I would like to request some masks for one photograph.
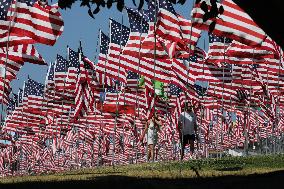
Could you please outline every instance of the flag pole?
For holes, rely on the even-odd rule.
[[[121,150],[122,151],[118,152],[118,160],[120,164],[120,156],[119,154],[123,153],[124,155],[124,145],[125,129],[125,122],[126,112],[123,112],[123,116],[124,118],[122,126],[123,131],[122,136],[122,142],[121,140],[121,136],[120,134],[122,133],[118,133],[119,139],[121,143],[122,146],[121,147],[120,146]],[[126,78],[126,82],[124,88],[120,94],[121,95],[122,93],[123,97],[123,108],[126,105],[125,100],[126,100],[125,95],[125,91],[127,90],[125,90],[127,86],[127,78],[129,73],[128,71]],[[122,54],[122,50],[121,39],[120,41],[120,50],[121,52],[119,58],[119,69],[120,67],[120,57]],[[124,14],[122,11],[122,23],[123,25],[123,18]],[[121,27],[121,38],[122,36],[122,26]],[[115,139],[116,137],[116,132],[115,134]],[[115,146],[115,143],[114,144]]]
[[[250,83],[251,81],[250,88],[250,93],[249,91],[250,98],[248,102],[246,102],[246,104],[248,103],[247,110],[249,111],[246,111],[246,122],[245,126],[246,124],[245,133],[245,155],[248,156],[248,146],[249,142],[250,142],[248,138],[249,136],[248,137],[250,126],[250,116],[252,96],[252,75],[253,75],[251,72],[251,76]],[[253,49],[252,65],[250,66],[253,66],[254,62],[254,50],[256,49]]]
[[[94,160],[94,150],[95,140],[95,136],[93,136],[93,140],[94,138],[92,145],[92,156],[91,163],[91,167],[95,167],[93,166]],[[98,35],[96,47],[95,52],[94,62],[96,61],[98,53],[99,43],[99,35]],[[95,73],[94,75],[95,70],[92,70],[92,79],[95,80],[96,78]],[[94,105],[97,110],[96,103],[98,103],[94,101]],[[95,118],[97,114],[97,111],[95,111]],[[94,127],[95,127],[95,125],[91,125]],[[92,87],[91,85],[90,87]]]
[[[266,83],[267,83],[266,86],[267,89],[266,94],[263,95],[266,95],[266,102],[265,106],[266,108],[269,103],[268,94],[268,68],[267,66]],[[266,137],[266,156],[268,152],[267,153],[268,149],[268,129],[266,129],[266,134],[267,132]],[[268,122],[267,126],[267,128],[270,123],[269,123],[267,119],[267,124]],[[270,149],[269,152],[270,154]]]
[[[276,107],[278,107],[276,111],[277,111],[277,128],[279,131],[280,127],[279,129],[280,115],[280,68],[282,57],[282,52],[281,54],[280,50],[278,46],[279,55],[280,55],[279,59],[278,74],[278,87],[277,102],[278,106]],[[278,153],[280,153],[280,149],[279,148],[280,146],[279,141],[280,143],[279,137],[280,139],[280,133],[278,137],[277,136],[278,142]]]
[[[43,97],[43,98],[41,104],[41,108],[40,113],[42,117],[44,113],[43,107],[45,106],[46,108],[46,112],[45,116],[47,117],[48,107],[49,101],[46,100],[45,102],[45,100],[44,96],[45,97],[44,93],[45,94],[43,90]],[[41,137],[42,133],[42,129],[40,128],[39,138]],[[51,67],[51,66],[50,64],[50,68],[47,69],[47,71],[46,75],[48,74]],[[43,119],[43,117],[40,118],[40,123],[38,124],[41,124],[41,122]],[[44,104],[46,101],[46,105],[44,105]],[[47,133],[44,133],[44,137],[45,135]],[[40,149],[38,149],[39,151],[40,153]],[[45,86],[46,88],[46,83]],[[40,165],[39,166],[40,168]]]
[[[17,104],[16,102],[15,107],[13,111],[8,115],[6,115],[5,126],[7,126],[7,119],[8,121],[10,116],[10,119],[13,119],[13,115],[15,114],[15,110],[18,106],[18,100],[19,99],[15,99],[15,95],[17,95],[13,93],[13,99],[16,100]],[[18,134],[18,126],[17,124],[16,129],[14,136],[17,134]],[[18,164],[20,161],[20,157],[18,154],[17,160]],[[19,170],[17,171],[20,171],[20,163],[17,167]],[[14,145],[16,144],[11,141],[12,145]],[[15,141],[15,143],[17,139],[18,141],[18,138],[16,138]],[[20,151],[18,147],[17,150],[18,151]],[[17,97],[18,98],[18,94]],[[17,117],[18,119],[18,116]],[[7,131],[6,132],[7,134]]]
[[[63,122],[64,106],[63,108],[64,104],[63,106],[64,102],[64,98],[66,87],[67,75],[66,78],[64,80],[64,86],[62,95],[61,110],[62,112],[60,120],[60,125],[62,126]],[[67,65],[69,62],[70,56],[69,58],[69,53],[70,49],[68,45],[67,46],[67,63],[65,60],[65,74],[67,73],[68,75],[68,69]],[[58,156],[58,169],[60,165],[59,164],[60,155],[61,151],[59,151]],[[62,127],[60,127],[59,136],[59,141],[61,138]],[[58,141],[58,133],[56,136],[56,144],[60,143]],[[57,130],[58,125],[57,123],[56,132]],[[70,114],[69,115],[70,117]]]
[[[103,138],[102,138],[104,134],[102,130],[103,120],[102,122],[103,112],[103,101],[106,99],[104,99],[106,94],[105,89],[106,82],[105,84],[106,78],[105,80],[106,74],[106,64],[108,61],[108,53],[106,56],[106,59],[104,63],[104,73],[102,77],[102,88],[103,86],[102,90],[104,91],[104,98],[102,98],[100,104],[101,102],[100,113],[100,132],[99,139],[103,140]],[[103,159],[101,151],[101,144],[99,143],[98,149],[97,166],[98,168],[99,164],[103,163]],[[102,32],[100,29],[99,31],[100,34],[99,34],[98,38],[100,38],[100,46],[102,42],[101,39]],[[102,162],[99,161],[101,160]]]
[[[185,107],[184,108],[184,112],[188,111],[187,110],[187,108],[186,104],[188,104],[188,97],[190,96],[186,94],[189,94],[188,87],[189,71],[191,69],[187,69],[187,75],[186,84],[185,88],[188,90],[184,91],[186,99],[185,97],[185,104],[184,102]],[[183,143],[184,137],[183,139],[184,132],[183,134],[183,129],[184,128],[179,128],[181,131],[180,136],[181,134],[180,140],[181,148],[180,165],[180,175],[181,173],[181,164],[183,159],[181,158],[183,158],[184,154]],[[189,39],[191,42],[193,30],[192,17],[191,18],[190,22],[191,20],[190,33],[190,39]],[[188,62],[190,62],[191,48],[192,47],[191,43],[188,44],[189,52]],[[197,1],[193,0],[192,3],[192,9],[193,9],[196,2]],[[183,119],[183,125],[182,127],[185,125],[185,119]],[[194,52],[194,50],[192,51]],[[194,53],[192,54],[194,55]],[[185,146],[184,147],[185,149]],[[183,156],[182,155],[183,153]]]
[[[14,11],[14,14],[12,18],[12,19],[9,20],[8,35],[7,41],[6,44],[6,51],[5,60],[4,71],[4,75],[3,88],[1,104],[2,104],[1,107],[1,125],[3,121],[4,105],[5,88],[6,82],[7,72],[6,68],[7,68],[9,52],[9,47],[10,37],[11,33],[10,32],[12,23],[14,20],[16,16],[17,12],[17,0],[15,0],[15,7],[13,13]],[[11,2],[9,10],[10,9],[12,9],[13,2]],[[2,125],[0,129],[1,131],[2,129]]]
[[[203,94],[204,90],[203,92],[203,87],[202,89],[202,94],[201,92],[202,96],[200,97],[202,97],[200,105],[201,107],[201,118],[199,130],[199,135],[201,135],[201,128],[203,123],[204,115],[204,108],[205,110],[204,101],[204,95],[206,94]],[[206,135],[204,132],[203,150],[203,154],[205,153],[206,155],[206,139],[205,135]],[[202,70],[204,78],[204,82],[205,80],[205,72],[204,68],[205,66],[203,61],[203,63]],[[200,136],[198,136],[197,141],[199,140],[199,144],[201,143],[200,138]],[[204,50],[205,52],[205,37],[204,40],[204,45],[203,43],[204,47],[203,46]],[[203,60],[204,62],[204,59]]]
[[[78,48],[79,54],[79,65],[78,72],[80,72],[76,75],[77,79],[77,83],[78,81],[79,74],[81,74],[81,61],[83,61],[82,55],[83,56],[82,42],[80,39],[79,44],[79,50]],[[87,165],[87,161],[86,161],[85,156],[88,153],[85,151],[86,139],[86,134],[84,134],[83,147],[81,163],[81,169],[84,165],[83,164],[85,161],[86,163],[85,166]],[[85,113],[85,133],[86,133],[89,127],[88,120],[87,122],[88,112],[89,107],[87,107],[87,109]],[[85,70],[85,77],[87,77],[87,73]],[[90,102],[90,99],[88,99],[86,100]],[[84,117],[83,115],[82,119]],[[82,128],[79,129],[82,130]],[[85,67],[84,64],[83,66]]]
[[[24,95],[25,81],[24,81],[21,97],[21,102],[22,100],[21,105],[22,105],[21,110],[21,115],[20,119],[22,123],[23,119],[23,99]],[[24,153],[23,152],[23,146],[22,142],[20,146],[21,150],[21,155],[22,157]],[[18,132],[19,136],[18,141],[20,137],[20,135]],[[19,92],[18,94],[20,94],[20,89]],[[26,156],[25,157],[26,159]]]
[[[157,59],[156,55],[157,51],[156,43],[157,45],[156,30],[157,16],[158,12],[157,11],[157,7],[159,10],[160,5],[160,1],[155,0],[155,6],[154,4],[155,9],[153,10],[155,10],[154,21],[154,32],[155,36],[154,41],[154,73],[153,78],[154,90],[153,88],[154,92],[154,101],[153,106],[154,112],[153,116],[155,117],[156,115],[156,106],[155,108],[156,103],[156,99],[157,95],[155,89],[156,91],[156,85],[154,83],[156,78],[156,74],[155,69],[156,71],[156,63]],[[153,162],[155,158],[155,147],[153,144],[153,151],[154,151],[152,155],[154,156],[152,160]],[[147,144],[148,142],[148,131],[147,133]],[[157,120],[155,118],[154,122]],[[149,151],[149,149],[146,150]],[[148,144],[147,147],[148,149]],[[154,125],[155,126],[155,122]],[[157,128],[153,128],[155,129]],[[148,128],[149,130],[149,127]]]
[[[143,20],[144,12],[142,8],[142,13],[140,24],[140,29],[141,27],[139,38],[139,49],[138,54],[140,58],[138,60],[138,73],[137,80],[136,93],[135,106],[135,110],[138,104],[138,119],[140,116],[140,107],[138,101],[137,94],[138,96],[139,83],[139,79],[141,74],[139,74],[140,70],[141,58],[141,54],[142,40],[142,34]],[[134,136],[138,137],[138,133],[136,123],[137,116],[136,112],[135,112],[134,117],[134,132],[135,132]],[[137,143],[137,139],[136,137],[136,142],[135,155],[135,162],[137,165],[138,153],[138,146],[139,140]],[[135,144],[135,143],[133,144],[134,146]],[[146,96],[145,97],[146,99]]]
[[[62,126],[63,121],[64,107],[63,109],[64,99],[66,84],[66,82],[67,78],[64,79],[63,90],[62,94],[61,107],[61,111],[62,113],[60,119],[60,125]],[[67,65],[69,61],[69,47],[67,44],[67,61],[64,61],[64,65],[65,69],[64,67],[66,77],[67,77],[68,69]],[[56,126],[56,139],[55,141],[57,145],[58,143],[58,137],[57,130],[58,124]],[[57,154],[58,158],[57,157],[58,161],[57,165],[59,168],[59,154]],[[61,126],[60,128],[59,135],[61,135]],[[57,118],[57,123],[58,123],[58,119]],[[56,156],[56,151],[55,154]]]
[[[54,82],[53,99],[55,102],[56,90],[56,82],[55,78],[56,72],[56,67],[58,63],[58,61],[57,59],[54,65],[54,76],[53,78]],[[58,120],[57,116],[55,119],[55,115],[53,110],[52,114],[53,116],[52,120],[52,124],[56,124],[55,133],[56,137],[57,135]],[[53,127],[51,127],[52,129],[52,133],[50,139],[48,140],[53,142],[52,143],[51,145],[53,145],[54,141],[54,131]],[[52,153],[52,156],[55,156],[54,159],[56,156],[56,151],[53,155]],[[66,69],[66,63],[64,63],[65,71]],[[64,81],[64,86],[65,84],[65,79]],[[66,70],[65,73],[66,75]],[[62,113],[61,116],[62,118]]]
[[[218,152],[217,154],[218,146],[218,133],[219,135],[218,128],[218,102],[219,100],[216,94],[216,84],[214,87],[214,97],[216,101],[216,108],[214,107],[215,103],[214,101],[213,104],[213,113],[214,111],[213,117],[214,117],[213,119],[217,118],[216,119],[216,124],[215,122],[214,126],[212,122],[212,130],[216,129],[215,143],[216,157],[218,160]],[[215,128],[215,123],[216,125],[217,127]],[[213,138],[212,141],[213,143]]]
[[[223,40],[224,40],[223,43],[224,45],[223,54],[224,52],[223,57],[223,61],[224,59],[222,70],[222,86],[223,84],[222,89],[222,114],[221,119],[222,117],[221,122],[221,137],[220,154],[220,158],[222,158],[223,144],[223,132],[224,124],[223,126],[224,122],[224,96],[225,78],[224,80],[225,76],[225,72],[226,60],[226,45],[225,40],[226,42],[226,37],[224,37]]]
[[[98,150],[97,161],[96,166],[98,167],[100,163],[100,157],[102,160],[101,147],[101,142],[98,141],[101,140],[102,136],[102,124],[103,124],[102,120],[103,112],[102,114],[103,106],[103,101],[104,97],[101,97],[102,93],[100,91],[100,100],[99,102],[101,106],[100,107],[100,123],[98,135],[97,140],[98,140],[97,145],[98,143]],[[106,64],[108,56],[106,54],[106,59],[104,63],[104,73],[102,77],[102,88],[103,88],[102,90],[104,91],[103,94],[105,97],[105,80],[104,78],[106,70]],[[100,46],[101,46],[102,41],[101,40],[101,32],[102,32],[99,28],[99,36],[98,34],[97,45],[99,42]]]
[[[29,97],[29,93],[27,96],[27,100],[26,98],[27,102],[27,107],[29,107],[29,100],[30,102]],[[26,122],[26,127],[28,127],[29,122],[29,118],[27,115]],[[32,148],[34,144],[33,143],[33,138],[31,136],[32,139],[31,144]],[[27,131],[26,136],[27,138],[29,134],[29,131]],[[28,84],[30,79],[30,78],[28,74]],[[33,154],[30,154],[30,158],[32,162],[32,158],[31,155]],[[30,169],[31,167],[31,173],[33,168],[31,165]],[[30,162],[31,161],[28,161],[28,165]],[[24,107],[23,110],[24,112]],[[25,92],[24,90],[23,92]]]
[[[117,125],[117,121],[119,114],[118,108],[119,92],[120,91],[119,88],[121,89],[123,87],[118,85],[120,84],[118,83],[115,84],[116,88],[116,94],[117,92],[116,99],[116,105],[115,122],[114,128],[113,143],[112,160],[112,166],[114,170],[115,168],[115,152],[116,148],[115,147],[116,139]],[[120,46],[120,53],[122,50],[122,44],[123,26],[123,12],[122,14],[121,21],[120,36],[119,44]],[[119,63],[118,74],[118,79],[120,75],[121,61],[121,52],[119,55],[118,65]]]

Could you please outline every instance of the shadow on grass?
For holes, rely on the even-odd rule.
[[[243,167],[237,166],[235,167],[227,167],[215,169],[215,170],[220,171],[239,171],[243,169]]]
[[[85,173],[87,172],[79,173],[81,172],[75,173],[63,173],[67,176],[70,176],[79,175],[77,176],[82,175],[99,175],[114,174],[122,174],[126,172],[117,171],[113,171],[109,173],[105,172],[99,173],[100,172],[91,173],[93,172],[87,173],[89,172]]]
[[[79,181],[43,182],[28,182],[12,184],[0,184],[1,189],[11,188],[28,189],[41,188],[39,189],[70,188],[84,189],[95,188],[102,189],[111,188],[136,189],[145,188],[149,189],[154,188],[160,188],[164,189],[173,188],[185,188],[192,189],[196,188],[201,189],[210,189],[214,188],[223,189],[238,189],[247,188],[251,189],[254,188],[259,189],[270,188],[283,187],[284,179],[284,171],[275,171],[275,172],[264,174],[254,174],[246,176],[226,176],[211,178],[183,178],[171,179],[149,178],[141,178],[122,176],[118,176],[114,175],[106,176],[90,177],[89,180]]]

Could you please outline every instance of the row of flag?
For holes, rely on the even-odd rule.
[[[126,7],[130,28],[113,19],[109,19],[109,35],[100,30],[99,37],[99,54],[96,60],[92,61],[84,55],[81,45],[77,50],[67,47],[67,56],[57,55],[55,62],[50,64],[44,85],[29,77],[17,94],[10,94],[3,84],[3,90],[8,100],[2,102],[7,104],[6,118],[3,122],[0,137],[5,141],[0,150],[0,169],[3,176],[19,174],[40,173],[52,171],[60,171],[73,168],[146,162],[146,139],[141,137],[147,121],[155,114],[161,123],[158,130],[157,160],[177,160],[180,156],[180,134],[178,128],[178,120],[186,102],[193,104],[199,127],[199,139],[195,142],[196,148],[201,157],[207,157],[211,150],[222,151],[235,148],[246,148],[248,143],[258,143],[267,138],[280,138],[284,132],[283,115],[283,50],[239,7],[230,0],[225,0],[216,5],[219,11],[216,17],[208,16],[208,12],[216,8],[209,0],[195,1],[190,21],[178,14],[168,0],[148,0],[148,10],[138,10]],[[209,31],[209,48],[208,53],[196,46],[203,30]]]
[[[0,2],[0,67],[1,73],[0,77],[1,93],[0,95],[2,104],[7,104],[9,94],[11,90],[10,82],[17,77],[18,72],[25,62],[42,65],[46,65],[46,63],[42,56],[38,53],[34,45],[36,43],[48,45],[54,45],[59,36],[63,33],[64,23],[57,4],[53,5],[48,5],[46,1],[30,0],[5,0]]]

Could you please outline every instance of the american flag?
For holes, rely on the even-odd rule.
[[[23,104],[28,106],[24,106],[28,111],[32,111],[34,109],[41,109],[43,104],[44,88],[44,84],[39,83],[36,81],[29,78],[26,84],[25,85],[23,93]]]
[[[200,96],[205,96],[206,94],[206,92],[207,88],[205,87],[200,86],[202,85],[194,84],[195,89],[196,93]]]
[[[25,44],[21,45],[18,45],[9,47],[7,52],[7,47],[0,47],[0,65],[4,67],[5,67],[15,78],[19,70],[24,64],[24,62],[28,62],[41,65],[46,65],[46,63],[42,57],[37,51],[33,45],[29,44]],[[6,57],[6,56],[8,52],[8,56],[6,60]]]
[[[36,50],[34,46],[29,44],[30,45],[20,45],[9,47],[8,50],[4,47],[0,47],[0,66],[2,71],[5,72],[3,76],[3,81],[1,77],[2,82],[8,82],[5,84],[3,84],[4,88],[9,91],[9,88],[11,80],[16,78],[17,73],[24,63],[24,62],[28,62],[45,65],[46,64],[39,53]],[[8,56],[6,60],[6,57],[8,51]]]
[[[20,45],[12,46],[8,47],[8,51],[6,47],[1,47],[0,50],[0,54],[1,60],[5,61],[6,55],[7,50],[8,52],[8,59],[17,62],[29,62],[34,64],[45,65],[46,65],[46,63],[43,58],[38,52],[34,46],[35,45],[29,44],[22,44],[24,45]]]
[[[142,56],[142,41],[146,38],[149,27],[148,22],[147,24],[149,11],[143,11],[143,12],[136,10],[127,8],[130,26],[131,28],[129,38],[126,45],[123,50],[123,54],[121,57],[121,66],[126,69],[140,74],[148,77],[154,79],[168,83],[170,82],[170,78],[171,60],[162,60],[150,58],[146,58]]]
[[[18,95],[18,107],[22,105],[23,101],[23,90],[19,88]]]
[[[273,42],[267,38],[266,38],[261,47],[251,47],[234,40],[224,37],[219,37],[209,33],[209,48],[208,55],[206,59],[207,62],[218,65],[220,67],[225,62],[231,64],[250,64],[257,63],[262,64],[268,60],[273,59],[275,55],[275,51],[273,46]]]
[[[54,45],[56,41],[63,31],[63,27],[64,23],[60,13],[59,13],[57,4],[53,5],[41,5],[41,2],[34,0],[6,0],[0,2],[0,35],[1,39],[0,42],[0,46],[6,46],[7,41],[9,40],[9,45],[40,43],[48,45]],[[11,28],[9,26],[11,21]]]
[[[95,99],[99,99],[100,95],[99,91],[96,87],[97,84],[92,84],[92,74],[91,70],[92,68],[91,64],[92,65],[90,61],[86,62],[85,60],[88,59],[81,54],[83,53],[80,53],[80,72],[76,82],[75,95],[75,103],[74,118],[77,119],[81,114],[81,116],[91,111],[92,112],[94,111],[94,107]]]
[[[171,115],[172,117],[173,122],[176,128],[177,128],[178,124],[178,120],[180,115],[182,111],[182,108],[186,100],[186,99],[185,95],[183,91],[179,86],[172,84],[170,86],[170,101],[169,103],[172,108],[173,106],[173,110]]]
[[[117,87],[108,87],[106,90],[106,94],[104,95],[106,95],[105,99],[104,104],[112,104],[121,103],[118,100],[119,94],[122,92],[119,90],[115,88]]]
[[[170,40],[169,41],[173,44],[169,46],[174,46],[175,44],[172,43],[176,43],[176,50],[172,51],[176,53],[172,53],[174,54],[168,53],[171,58],[172,57],[176,54],[179,57],[188,57],[193,51],[189,53],[189,46],[191,46],[190,50],[191,50],[196,46],[197,42],[200,37],[201,33],[201,30],[196,28],[192,25],[191,21],[184,18],[180,15],[177,14],[172,5],[168,0],[159,0],[159,12],[157,18],[157,29],[156,31],[157,35],[164,39]],[[170,50],[167,50],[167,52],[170,52]]]
[[[92,90],[93,94],[96,98],[100,98],[100,94],[102,91],[102,87],[98,80],[98,79],[96,76],[95,67],[96,67],[95,63],[88,58],[86,56],[82,55],[82,60],[80,66],[80,73],[82,78],[87,81],[89,89]]]
[[[180,97],[181,93],[183,92],[182,88],[174,84],[170,84],[169,86],[170,90],[169,92],[170,96],[169,94],[170,98],[170,104],[173,108],[175,105],[175,103],[174,103],[176,99],[176,98]]]
[[[43,112],[44,98],[43,100],[44,85],[33,80],[29,78],[27,82],[25,82],[23,90],[19,90],[18,97],[19,97],[18,102],[18,107],[16,107],[12,115],[7,118],[6,123],[6,129],[9,130],[14,131],[14,132],[21,128],[20,125],[27,125],[27,124],[31,127],[38,130],[38,124],[45,118],[42,116]],[[22,130],[22,132],[27,132],[23,130]]]
[[[119,96],[119,101],[123,102],[125,104],[129,105],[133,105],[137,108],[140,108],[141,111],[141,109],[146,107],[146,101],[145,97],[144,88],[139,87],[138,85],[140,77],[139,74],[129,71],[128,70],[127,81],[127,82],[123,92]]]
[[[237,101],[237,96],[236,89],[231,86],[231,84],[224,83],[220,84],[221,83],[210,82],[207,91],[207,95],[210,96],[214,97],[219,100],[217,102],[215,105],[216,106],[221,106],[222,104],[225,105],[225,104],[229,106],[232,105],[232,101]]]
[[[126,79],[126,83],[125,87],[126,91],[136,92],[136,90],[139,91],[141,91],[141,87],[138,86],[140,77],[139,74],[131,71],[128,71],[127,77]]]
[[[145,95],[145,94],[144,90],[143,92],[124,92],[120,94],[119,95],[119,99],[118,99],[120,103],[124,105],[129,107],[130,108],[135,108],[136,113],[141,115],[144,108],[145,109],[147,107]]]
[[[190,73],[191,73],[196,76],[196,79],[202,81],[217,82],[231,82],[232,78],[232,66],[228,64],[227,64],[226,60],[224,64],[224,54],[220,55],[219,50],[220,50],[218,45],[214,45],[215,41],[215,40],[219,41],[219,37],[215,38],[214,36],[210,36],[210,40],[212,40],[212,44],[209,48],[209,51],[207,56],[203,63],[203,60],[199,60],[197,56],[191,56],[195,59],[192,60],[188,66],[190,67]],[[221,48],[225,46],[221,43],[220,42]],[[221,64],[222,61],[222,66]]]
[[[98,81],[95,74],[95,63],[85,56],[84,56],[82,52],[80,63],[80,69],[79,73],[80,73],[82,79],[87,81],[90,86],[91,87],[98,91],[101,89],[99,87],[101,86]]]
[[[54,90],[55,85],[54,80],[55,67],[55,63],[50,63],[48,71],[46,76],[45,85],[45,98],[46,96],[47,100],[49,99],[53,99],[54,95],[54,93],[53,95],[55,88]]]
[[[18,96],[19,95],[12,93],[12,97],[9,98],[9,102],[7,106],[7,110],[5,111],[7,111],[7,115],[6,116],[10,115],[14,111],[17,106],[18,98],[17,100]]]
[[[106,75],[104,76],[109,77],[122,82],[126,83],[126,78],[127,74],[124,68],[120,65],[121,63],[121,55],[122,49],[125,45],[128,39],[130,31],[127,27],[119,23],[112,19],[110,19],[110,40],[108,53],[107,58],[107,63],[105,62],[98,62],[101,63],[97,65],[97,67],[96,72],[100,71],[100,73]]]
[[[174,59],[173,62],[172,68],[173,72],[172,83],[177,85],[195,97],[194,91],[192,90],[196,80],[210,80],[214,81],[218,80],[213,77],[213,73],[211,73],[210,66],[206,64],[203,63],[205,54],[204,50],[201,49],[197,47],[194,52],[196,52],[194,54],[189,57],[185,59]]]
[[[61,98],[61,94],[59,94],[55,88],[55,82],[54,78],[55,72],[55,68],[56,64],[54,63],[50,63],[50,64],[46,78],[45,84],[44,95],[46,101],[47,101],[44,108],[46,108],[47,114],[51,114],[54,116],[57,114],[61,114],[64,112],[68,112],[71,106],[66,104],[68,103],[62,102]]]
[[[70,93],[74,92],[76,83],[77,81],[80,68],[79,55],[79,53],[75,51],[68,47],[68,70],[67,77],[65,82],[65,86],[67,90],[65,90],[70,92]]]
[[[8,35],[10,20],[14,20],[9,18],[11,17],[9,16],[15,16],[15,14],[14,14],[10,11],[12,6],[13,0],[6,0],[0,2],[0,36],[1,38],[0,42],[1,46],[5,47],[8,40]],[[35,42],[30,37],[24,36],[20,36],[14,35],[16,36],[11,35],[9,39],[9,43],[11,46],[13,42],[17,44],[21,44],[25,42],[26,44]]]
[[[227,56],[231,57],[235,57],[239,59],[249,58],[253,60],[251,61],[258,62],[265,62],[263,61],[267,58],[274,58],[276,53],[276,51],[273,44],[273,40],[269,37],[267,37],[262,43],[260,47],[252,47],[241,43],[237,41],[233,40],[231,44],[227,49]],[[244,61],[240,61],[240,63],[244,64]],[[236,62],[238,61],[236,60],[235,60]]]
[[[68,65],[68,61],[61,56],[62,55],[57,55],[55,66],[54,81],[55,85],[57,89],[63,89],[65,87],[65,83],[67,74]]]
[[[260,64],[256,63],[255,63],[251,65],[256,65],[258,66],[254,69],[251,70],[253,70],[252,74],[256,74],[257,76],[257,80],[261,81],[268,86],[275,95],[277,95],[277,93],[278,89],[283,88],[283,77],[284,71],[282,67],[281,68],[282,63],[281,63],[280,59],[276,59],[274,58],[272,59],[268,59],[264,62]],[[252,68],[251,66],[250,69]]]
[[[57,55],[57,57],[55,65],[54,81],[55,89],[56,89],[55,91],[54,98],[59,99],[63,97],[64,98],[74,98],[74,91],[67,90],[67,79],[69,72],[68,73],[69,67],[71,71],[73,69],[75,68],[70,67],[70,64],[73,65],[61,56],[59,55]]]
[[[15,79],[17,74],[20,69],[24,64],[24,62],[20,61],[22,62],[16,62],[10,59],[7,59],[7,62],[5,58],[3,61],[0,57],[0,66],[3,73],[0,74],[3,76],[4,76],[4,70],[6,70],[6,79],[7,77],[8,81],[11,81],[13,79]]]
[[[96,75],[98,80],[103,86],[108,85],[108,86],[112,86],[114,85],[113,80],[109,77],[107,77],[105,71],[106,73],[106,65],[108,64],[107,59],[108,52],[110,40],[109,37],[100,30],[99,36],[100,40],[100,51],[98,59],[98,62],[95,67],[96,73]]]
[[[139,52],[141,48],[141,43],[143,40],[147,35],[149,29],[148,18],[149,11],[145,10],[141,11],[139,11],[136,9],[126,8],[129,20],[130,28],[130,33],[129,38],[124,48],[123,49],[123,54],[133,55],[135,56],[137,52]]]
[[[206,61],[210,64],[214,64],[217,66],[221,67],[224,62],[228,61],[227,56],[227,48],[231,45],[232,41],[230,38],[223,37],[219,37],[212,34],[209,34],[209,49],[207,54]]]
[[[156,25],[154,29],[156,30],[156,37],[162,45],[170,58],[174,57],[176,53],[176,49],[177,45],[181,45],[185,46],[180,32],[180,28],[177,15],[171,3],[167,0],[161,1],[163,0],[159,0],[157,3],[159,8],[158,14],[156,20],[154,20],[154,21]],[[148,2],[153,4],[151,6],[155,6],[154,2]]]
[[[167,49],[169,49],[170,54],[173,54],[174,52],[175,47],[176,43],[169,43],[167,41],[164,41],[164,39],[159,37],[155,34],[156,30],[156,22],[157,22],[156,18],[158,11],[157,7],[158,9],[159,2],[150,0],[148,1],[149,17],[149,22],[148,20],[149,25],[149,29],[148,34],[144,39],[143,41],[142,41],[140,53],[139,51],[140,56],[144,57],[153,58],[153,57],[158,58],[168,58],[169,56],[166,50]],[[167,47],[164,45],[168,43],[170,45]]]
[[[135,110],[136,99],[140,100],[141,101],[140,104],[144,104],[145,103],[145,99],[143,95],[143,94],[138,93],[136,96],[136,93],[129,93],[119,89],[121,86],[117,85],[119,86],[113,87],[108,87],[106,90],[106,95],[104,103],[103,108],[104,111],[114,113],[117,111],[122,114],[122,113],[129,114],[134,114]]]
[[[193,55],[186,59],[174,59],[172,65],[173,75],[172,79],[172,83],[177,85],[185,90],[187,90],[188,85],[189,86],[193,86],[196,79],[196,76],[199,74],[194,74],[194,70],[192,67],[192,65],[197,64],[198,60],[198,56],[197,55]],[[202,65],[201,63],[200,65]]]
[[[218,9],[222,5],[224,9],[224,13],[220,15],[216,18],[209,19],[204,22],[203,18],[205,13],[200,7],[204,1],[209,8],[208,9],[210,12],[211,5],[210,0],[204,0],[196,4],[191,13],[193,21],[193,25],[201,29],[209,30],[209,26],[213,21],[215,19],[216,23],[215,27],[212,32],[213,34],[233,39],[247,45],[252,46],[259,46],[263,41],[266,37],[265,33],[250,17],[247,13],[246,13],[237,5],[231,0],[225,0],[221,3],[217,3]]]
[[[223,83],[231,83],[232,79],[233,71],[233,66],[230,64],[225,64],[221,67],[218,67],[214,65],[209,65],[208,67],[211,74],[211,82],[214,81],[216,85],[217,84],[221,85]]]
[[[13,78],[14,80],[14,76],[10,74],[11,73],[4,68],[5,67],[0,66],[0,92],[1,90],[0,97],[0,103],[4,104],[8,104],[9,99],[9,95],[12,89],[11,88],[10,83]]]
[[[147,106],[145,112],[146,110],[146,118],[149,119],[151,118],[154,113],[155,103],[157,95],[156,97],[154,88],[153,84],[153,82],[150,78],[146,77],[144,77],[145,87],[145,95]]]

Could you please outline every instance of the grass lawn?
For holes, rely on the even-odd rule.
[[[183,188],[189,185],[192,188],[211,188],[213,183],[219,188],[247,188],[245,187],[254,188],[270,187],[276,184],[283,183],[284,189],[284,155],[273,155],[269,156],[235,157],[228,157],[220,159],[211,159],[193,160],[185,162],[177,162],[145,163],[141,164],[110,167],[101,167],[89,169],[84,169],[68,171],[61,173],[31,176],[0,178],[0,188],[9,188],[13,187],[20,188],[53,188],[57,187],[62,188],[76,186],[87,188],[94,186],[106,188],[156,188]],[[240,186],[238,184],[244,184],[244,187]]]

